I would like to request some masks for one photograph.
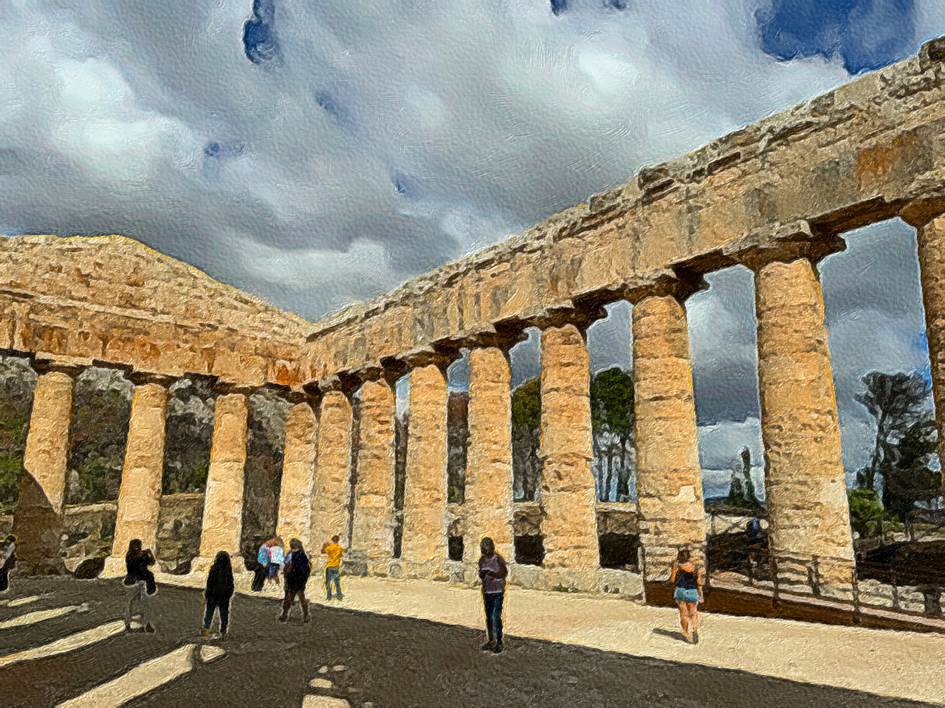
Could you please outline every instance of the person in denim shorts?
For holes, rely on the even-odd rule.
[[[674,600],[678,606],[682,631],[683,635],[687,642],[698,643],[699,639],[698,632],[700,620],[698,609],[698,604],[703,601],[702,587],[703,583],[703,570],[692,562],[690,551],[683,549],[678,552],[677,559],[673,564],[670,580],[674,587]]]

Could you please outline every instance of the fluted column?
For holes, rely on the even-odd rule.
[[[23,462],[23,471],[18,482],[18,497],[14,515],[14,533],[17,537],[17,572],[23,574],[52,574],[64,572],[64,567],[60,554],[60,539],[63,529],[63,509],[66,491],[66,480],[74,383],[80,369],[48,362],[35,362],[34,367],[39,374],[36,383]]]
[[[155,549],[161,498],[166,429],[166,418],[169,378],[132,373],[131,379],[134,387],[126,446],[118,499],[115,531],[111,555],[106,561],[102,577],[113,577],[125,574],[124,558],[130,541],[136,538],[141,540],[144,548]]]
[[[945,461],[945,217],[940,210],[942,205],[930,211],[920,208],[902,214],[907,221],[917,228],[917,244],[931,373],[931,378],[938,435],[939,458]],[[942,475],[942,490],[945,494],[945,475]]]
[[[445,563],[448,558],[448,545],[446,520],[447,498],[447,383],[444,361],[417,366],[410,371],[409,420],[405,482],[401,559],[405,574],[421,577],[440,578],[444,576]]]
[[[540,495],[542,514],[541,528],[544,539],[544,568],[550,572],[549,583],[580,590],[596,589],[599,564],[599,544],[596,525],[595,489],[592,468],[593,455],[590,404],[590,364],[583,329],[574,323],[546,327],[541,333],[541,416],[540,445],[542,460]]]
[[[704,562],[705,522],[687,318],[683,300],[690,290],[681,286],[670,292],[643,297],[635,302],[632,312],[636,469],[641,544],[643,548],[646,580],[666,579],[679,548],[687,547],[700,562]]]
[[[361,411],[352,541],[353,553],[360,554],[367,565],[367,573],[374,575],[386,575],[393,555],[395,463],[394,436],[396,408],[395,392],[384,378],[365,382],[361,387]]]
[[[192,563],[192,571],[206,571],[212,563],[217,551],[228,551],[234,563],[234,570],[243,568],[243,560],[240,554],[244,484],[244,473],[247,451],[248,401],[246,393],[231,388],[216,397],[209,469],[206,485],[199,556]]]
[[[469,440],[466,472],[465,503],[464,563],[471,565],[479,558],[479,543],[484,536],[492,537],[498,552],[509,562],[514,561],[513,498],[510,368],[506,353],[502,348],[489,346],[472,349],[469,354],[470,379],[469,386],[468,421]]]
[[[311,545],[311,533],[313,490],[315,474],[318,423],[314,409],[305,396],[300,396],[293,399],[294,404],[289,412],[285,430],[284,460],[281,481],[276,531],[286,544],[293,538],[298,538],[308,550]]]
[[[324,393],[319,405],[319,428],[312,513],[311,553],[314,560],[322,559],[317,552],[324,543],[337,533],[342,539],[343,545],[348,542],[351,453],[352,406],[347,394],[338,387],[331,389],[323,388]]]
[[[765,489],[769,519],[769,548],[777,563],[779,577],[786,583],[807,583],[815,557],[821,584],[841,588],[850,586],[854,559],[836,403],[821,288],[814,262],[823,252],[812,255],[804,244],[776,253],[764,254],[753,264],[756,274],[756,310],[758,322],[759,379],[762,414],[762,430],[766,459]]]

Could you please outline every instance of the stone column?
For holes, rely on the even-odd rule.
[[[510,563],[514,561],[513,500],[510,367],[505,351],[499,347],[490,346],[472,349],[469,354],[470,376],[468,414],[469,443],[466,472],[465,509],[464,563],[474,566],[479,556],[479,544],[483,536],[490,536],[495,543],[497,551]]]
[[[593,453],[590,405],[590,362],[582,327],[570,323],[543,329],[541,337],[541,417],[540,444],[542,463],[540,498],[542,513],[541,529],[544,540],[544,566],[549,585],[587,591],[596,589],[599,564],[599,543],[597,534],[595,485],[592,470]]]
[[[361,386],[361,412],[352,540],[352,549],[363,558],[367,565],[367,573],[374,575],[386,575],[393,554],[395,463],[394,438],[396,403],[394,390],[386,380],[382,379],[367,381]]]
[[[437,361],[433,363],[419,364],[410,371],[409,415],[401,555],[403,570],[407,575],[440,579],[446,577],[445,564],[448,558],[447,521],[447,386],[445,361]]]
[[[319,428],[312,512],[312,530],[309,554],[316,564],[325,560],[320,554],[321,546],[335,534],[341,537],[342,545],[346,544],[349,525],[349,512],[351,456],[352,407],[348,395],[337,385],[333,388],[322,387],[324,392],[319,409]]]
[[[199,556],[192,563],[192,572],[206,572],[218,551],[230,552],[235,571],[245,569],[240,550],[244,484],[244,471],[247,453],[248,401],[246,392],[233,389],[225,389],[216,397],[209,469],[206,487]]]
[[[33,364],[39,375],[36,383],[23,462],[23,471],[18,482],[18,498],[14,514],[13,532],[17,538],[17,572],[26,575],[56,574],[66,572],[60,554],[70,436],[70,426],[75,378],[80,369],[45,361],[38,361]]]
[[[680,285],[668,293],[658,293],[636,299],[632,313],[636,470],[641,545],[643,549],[643,572],[646,580],[666,580],[679,548],[687,547],[700,564],[704,562],[705,521],[687,320],[684,300],[691,290]]]
[[[801,244],[782,251],[763,255],[752,263],[756,273],[756,310],[758,322],[759,379],[762,414],[762,431],[766,460],[765,488],[769,520],[769,548],[777,563],[779,578],[786,583],[807,584],[815,557],[822,585],[841,589],[850,587],[854,558],[836,402],[829,354],[822,293],[813,257],[808,246]]]
[[[314,409],[306,396],[302,394],[295,398],[286,423],[285,434],[284,459],[280,490],[276,532],[287,545],[291,538],[299,538],[308,551],[312,544],[311,532],[313,491],[315,473],[318,424]]]
[[[169,380],[164,377],[135,373],[131,377],[134,388],[126,447],[118,499],[114,539],[111,556],[106,559],[102,577],[117,577],[125,574],[124,558],[131,540],[137,538],[141,540],[144,548],[155,549],[161,498],[166,430],[166,415]]]
[[[917,228],[917,244],[931,373],[931,377],[938,437],[939,457],[945,461],[945,219],[940,206],[931,212],[922,209],[908,210],[902,215],[909,223]],[[945,474],[942,478],[943,492],[945,494]]]

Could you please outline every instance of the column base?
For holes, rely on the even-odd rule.
[[[206,574],[212,566],[215,559],[214,557],[198,556],[191,561],[190,574]],[[234,574],[247,572],[244,560],[240,554],[231,554],[231,559],[232,569]]]
[[[124,556],[110,556],[105,559],[105,563],[103,569],[98,578],[105,579],[124,577],[127,573],[126,565]]]

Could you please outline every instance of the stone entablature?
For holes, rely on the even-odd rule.
[[[909,201],[940,197],[945,167],[945,39],[924,46],[920,55],[861,78],[806,103],[739,130],[678,159],[640,171],[627,185],[595,197],[495,246],[432,271],[371,302],[353,305],[319,322],[311,333],[309,354],[316,379],[372,367],[408,353],[477,342],[483,334],[537,324],[556,310],[618,299],[674,270],[705,272],[735,263],[741,251],[795,237],[801,220],[814,238],[897,215]]]

